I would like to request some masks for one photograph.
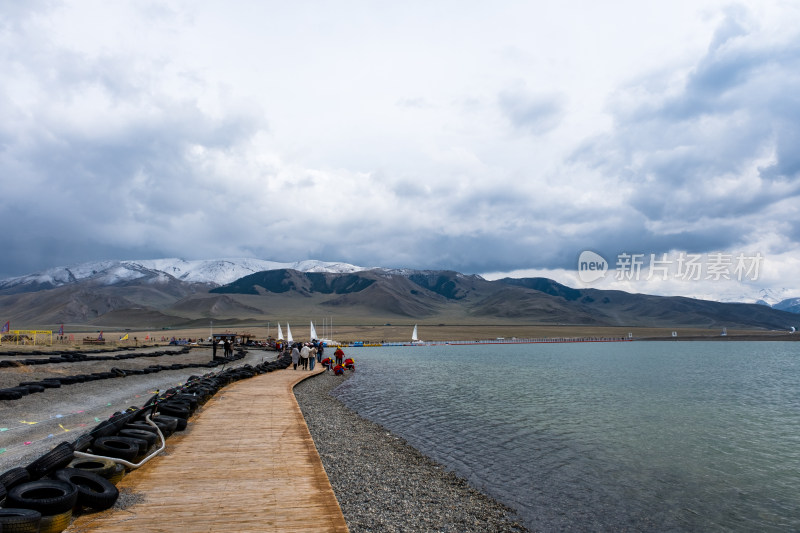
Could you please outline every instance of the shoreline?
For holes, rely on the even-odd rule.
[[[302,381],[294,387],[294,393],[351,533],[374,531],[420,531],[473,532],[498,531],[527,532],[516,512],[473,487],[465,480],[429,458],[381,426],[361,417],[329,394],[350,376],[338,376],[325,372]]]

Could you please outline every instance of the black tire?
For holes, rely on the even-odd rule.
[[[17,400],[22,398],[22,392],[5,389],[2,389],[0,392],[0,400]]]
[[[74,451],[85,452],[90,446],[94,438],[88,433],[87,433],[77,438],[72,444]]]
[[[156,435],[156,428],[150,425],[146,422],[142,420],[126,424],[122,429],[132,429],[150,432]]]
[[[92,445],[92,449],[96,455],[100,455],[121,459],[132,462],[139,453],[139,448],[138,444],[116,436],[107,436],[96,439]]]
[[[22,467],[15,467],[3,473],[0,477],[0,484],[4,485],[7,491],[22,483],[30,481],[30,475],[26,468]]]
[[[153,418],[152,417],[153,422],[160,426],[158,427],[164,426],[167,430],[169,434],[174,433],[177,429],[179,419],[173,417],[165,416],[158,416]],[[164,430],[162,427],[162,433]]]
[[[188,411],[190,416],[193,414],[196,409],[197,403],[195,398],[191,399],[174,397],[169,399],[166,403],[170,408],[184,409]]]
[[[148,447],[154,445],[159,440],[157,434],[147,430],[141,429],[124,428],[119,432],[119,436],[124,437],[137,438],[135,439],[146,440]]]
[[[104,510],[113,506],[119,495],[119,491],[108,479],[93,473],[83,470],[67,468],[55,472],[56,479],[70,483],[76,486],[78,491],[78,497],[77,501],[79,505],[97,510]]]
[[[6,488],[5,487],[1,482],[0,484],[0,502],[2,502],[6,496],[7,492]],[[2,529],[0,529],[0,532],[2,532]]]
[[[193,395],[182,393],[184,394],[179,394],[174,397],[175,400],[183,402],[188,403],[190,407],[190,410],[194,410],[198,407],[199,401],[197,397]]]
[[[130,442],[136,446],[138,451],[137,457],[143,457],[146,453],[149,447],[149,445],[147,441],[143,439],[134,437],[118,435],[116,437],[117,440],[124,440]]]
[[[44,516],[58,515],[72,509],[77,502],[78,492],[74,485],[62,481],[46,479],[24,483],[17,486],[10,490],[5,503],[11,507],[37,510]]]
[[[8,533],[40,533],[40,524],[42,516],[40,512],[28,509],[6,508],[0,509],[0,531]]]
[[[120,464],[109,459],[77,458],[68,465],[68,468],[86,471],[105,478],[109,480],[116,470],[117,465]]]
[[[187,419],[179,417],[172,416],[164,414],[159,416],[156,420],[157,421],[165,422],[171,424],[174,422],[175,426],[175,431],[182,431],[186,429],[187,425]]]
[[[42,516],[39,533],[60,533],[68,527],[71,521],[73,513],[71,509],[66,512],[51,516]]]
[[[162,415],[171,416],[177,418],[188,419],[191,414],[188,408],[184,408],[183,406],[167,403],[159,405],[158,410]]]
[[[50,451],[42,456],[26,467],[32,480],[38,479],[57,469],[62,468],[68,464],[73,458],[73,448],[71,444],[67,442],[62,442]]]
[[[143,421],[137,421],[137,422],[126,424],[124,428],[136,429],[140,429],[144,430],[149,431],[157,435],[157,429]],[[153,421],[158,427],[165,439],[168,437],[174,432],[174,428],[170,429],[171,423],[163,422]]]
[[[110,420],[105,420],[93,428],[90,432],[91,437],[95,439],[102,437],[109,436],[115,434],[118,430],[115,423]]]

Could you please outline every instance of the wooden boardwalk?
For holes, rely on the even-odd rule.
[[[168,438],[165,453],[124,477],[117,487],[130,491],[141,500],[125,508],[84,515],[76,519],[66,531],[71,533],[98,532],[266,532],[347,532],[347,526],[293,393],[292,387],[304,378],[322,371],[319,365],[314,372],[288,369],[276,371],[236,382],[222,389],[191,419],[187,429]]]

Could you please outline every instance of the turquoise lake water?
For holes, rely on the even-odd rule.
[[[366,418],[378,422],[432,458],[460,474],[478,488],[518,511],[528,527],[538,530],[755,531],[800,531],[800,343],[759,342],[631,342],[609,343],[353,348],[346,353],[356,359],[356,374],[333,392],[340,400]]]

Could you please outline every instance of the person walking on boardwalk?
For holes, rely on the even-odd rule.
[[[309,360],[309,370],[313,372],[315,365],[317,358],[318,351],[317,347],[312,345],[310,349]]]
[[[307,344],[304,344],[300,351],[300,355],[301,359],[302,367],[305,371],[308,367],[308,362],[310,354],[310,350]]]
[[[322,342],[319,342],[317,348],[317,362],[321,362],[323,358],[324,350],[324,346]]]
[[[342,365],[344,354],[343,350],[339,346],[335,352],[334,351],[335,360],[337,365]]]
[[[291,356],[293,365],[293,369],[296,370],[300,357],[300,352],[298,349],[297,344],[295,344],[292,349]]]

